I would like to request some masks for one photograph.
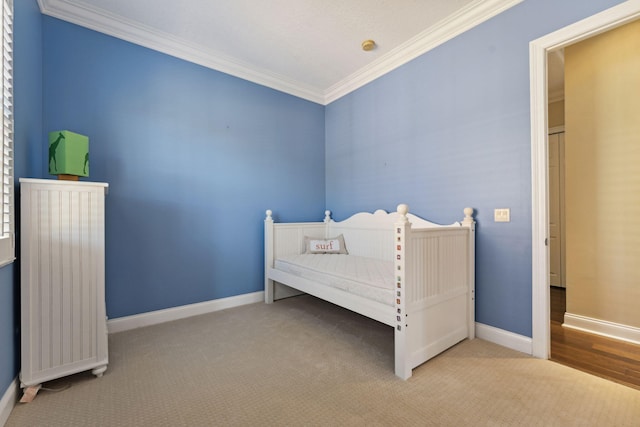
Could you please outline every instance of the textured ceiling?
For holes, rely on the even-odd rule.
[[[43,13],[111,35],[316,102],[326,104],[353,90],[512,6],[522,0],[223,0],[37,0]],[[362,51],[361,44],[366,39],[376,40],[376,48],[368,52]]]

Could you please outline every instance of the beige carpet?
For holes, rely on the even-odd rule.
[[[412,378],[405,382],[393,375],[393,332],[391,328],[307,296],[277,302],[272,305],[256,304],[141,329],[110,335],[110,365],[103,378],[97,379],[86,373],[47,383],[45,387],[55,389],[69,387],[61,391],[41,391],[32,403],[17,405],[5,426],[409,426],[640,426],[640,392],[548,361],[539,360],[481,340],[465,341],[416,369]]]

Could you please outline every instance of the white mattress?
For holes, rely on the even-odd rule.
[[[302,254],[286,256],[276,260],[274,267],[279,270],[343,290],[356,295],[388,305],[394,306],[394,299],[393,290],[394,284],[393,269],[394,265],[392,261],[387,261],[350,255],[336,254]]]

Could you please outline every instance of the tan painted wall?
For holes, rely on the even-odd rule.
[[[567,312],[640,328],[640,20],[566,48],[565,57],[566,203],[566,230]]]
[[[565,114],[564,110],[565,106],[564,100],[548,103],[548,127],[551,128],[561,126],[565,124]]]

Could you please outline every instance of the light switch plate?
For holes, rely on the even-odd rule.
[[[494,209],[494,221],[497,222],[510,222],[510,209],[508,208],[502,208],[498,209]]]

